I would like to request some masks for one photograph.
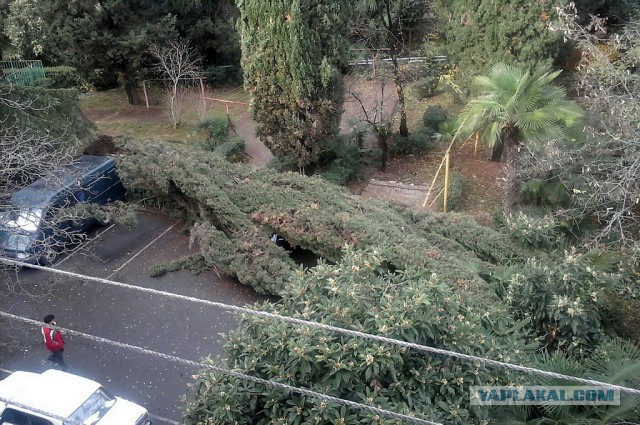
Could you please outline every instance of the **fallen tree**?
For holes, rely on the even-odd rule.
[[[462,215],[416,212],[365,199],[321,179],[228,163],[217,155],[175,143],[131,141],[119,165],[129,189],[144,196],[156,196],[177,215],[185,219],[198,252],[163,267],[164,271],[180,267],[203,269],[216,267],[261,291],[280,295],[278,304],[266,303],[255,308],[442,348],[509,361],[533,364],[541,359],[534,351],[560,352],[574,363],[593,351],[613,333],[607,323],[614,315],[621,286],[633,286],[615,267],[603,266],[603,258],[583,256],[570,249],[562,259],[552,257],[565,246],[543,244],[549,255],[515,246],[507,235],[485,227]],[[536,379],[485,367],[440,356],[416,352],[255,317],[243,317],[238,328],[227,337],[225,367],[254,376],[309,389],[339,397],[429,419],[465,423],[488,423],[493,412],[469,406],[469,386],[520,382],[535,383]],[[395,422],[313,399],[205,371],[195,377],[194,392],[185,409],[184,423],[391,423]],[[269,237],[275,231],[291,244],[309,249],[328,260],[304,272]],[[533,418],[525,409],[507,412],[522,421]],[[546,232],[536,221],[518,230]],[[548,370],[566,371],[549,363]]]
[[[505,235],[475,223],[472,219],[457,215],[444,215],[398,209],[382,202],[364,199],[321,179],[293,173],[278,173],[269,169],[254,170],[249,167],[230,163],[216,155],[186,146],[165,142],[128,141],[126,154],[121,158],[119,168],[130,191],[160,198],[164,205],[184,219],[198,248],[195,254],[158,267],[155,273],[182,268],[201,270],[216,268],[263,293],[278,294],[297,266],[286,251],[269,240],[274,231],[288,241],[290,245],[309,250],[330,262],[338,262],[346,245],[364,249],[377,249],[389,263],[385,266],[390,270],[412,268],[425,269],[442,276],[447,276],[469,288],[485,285],[478,273],[489,272],[494,265],[523,260],[528,256]]]

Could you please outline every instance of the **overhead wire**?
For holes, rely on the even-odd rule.
[[[624,393],[640,395],[640,389],[633,388],[544,370],[486,358],[428,346],[387,337],[339,327],[322,323],[246,308],[158,290],[80,274],[43,266],[22,263],[12,260],[0,258],[0,263],[16,266],[23,266],[42,270],[71,277],[76,279],[92,281],[134,290],[216,307],[240,313],[282,321],[350,336],[362,338],[428,353],[457,358],[474,363],[484,364],[548,378],[568,381],[587,385],[600,386],[618,390]]]
[[[194,361],[144,348],[92,335],[66,328],[52,325],[51,327],[69,335],[79,336],[93,341],[127,349],[173,362],[190,366],[200,369],[207,369],[224,375],[259,384],[316,398],[348,407],[366,411],[378,415],[411,423],[423,425],[443,425],[438,423],[376,407],[340,398],[315,391],[249,375],[210,364]],[[0,310],[0,316],[40,327],[44,324],[39,321],[12,314]]]

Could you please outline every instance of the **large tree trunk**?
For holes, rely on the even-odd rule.
[[[122,80],[123,86],[125,90],[129,104],[133,105],[137,105],[141,103],[141,100],[138,91],[138,87],[135,79],[130,78],[128,73],[122,73]]]
[[[518,210],[520,203],[521,188],[520,175],[520,156],[519,141],[515,138],[514,134],[507,134],[505,138],[506,142],[505,150],[506,160],[504,171],[505,175],[505,198],[504,209],[506,213],[512,213]]]
[[[400,76],[399,68],[397,60],[397,55],[394,48],[392,55],[392,62],[394,70],[394,81],[396,88],[398,97],[398,101],[400,112],[400,125],[399,132],[402,137],[408,137],[409,133],[408,131],[405,99],[403,89],[403,85]]]
[[[491,157],[491,161],[496,162],[500,162],[502,158],[504,147],[503,141],[500,139],[498,139],[492,148]]]
[[[400,125],[399,132],[402,137],[408,137],[409,133],[408,131],[406,110],[405,99],[403,90],[403,86],[400,75],[399,66],[397,59],[399,49],[398,44],[402,37],[399,25],[400,21],[400,15],[403,9],[404,2],[402,0],[397,3],[396,17],[392,17],[391,4],[388,0],[385,3],[388,26],[387,31],[388,43],[393,67],[394,81],[398,96],[398,103],[400,111]],[[383,23],[384,26],[384,18]]]

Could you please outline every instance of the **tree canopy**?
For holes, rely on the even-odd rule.
[[[257,132],[260,138],[278,158],[294,160],[300,168],[314,162],[318,154],[338,133],[342,110],[343,90],[341,70],[345,63],[346,46],[344,37],[351,14],[350,2],[345,0],[324,0],[320,1],[298,0],[282,0],[271,2],[268,8],[260,0],[239,0],[238,5],[240,12],[239,28],[241,33],[242,61],[246,88],[252,96],[252,114],[258,125]]]
[[[528,70],[551,64],[558,46],[558,34],[548,29],[553,17],[553,2],[520,0],[497,1],[493,0],[437,0],[434,5],[442,23],[441,29],[444,34],[444,48],[451,64],[455,65],[463,79],[467,82],[474,76],[485,71],[490,66],[500,62],[514,64]]]
[[[74,66],[78,72],[90,81],[102,80],[113,83],[118,77],[125,87],[130,103],[139,103],[136,87],[147,63],[146,50],[150,43],[160,44],[180,37],[196,46],[209,63],[216,64],[220,55],[224,65],[233,64],[239,58],[239,46],[233,23],[238,11],[231,2],[222,0],[139,1],[113,0],[97,2],[72,2],[57,0],[44,2],[32,0],[12,0],[8,5],[5,31],[18,55],[25,58],[40,58],[49,63],[59,63]]]
[[[189,225],[195,223],[191,231],[192,237],[201,249],[188,260],[178,260],[170,267],[217,268],[252,286],[259,292],[277,294],[282,290],[285,281],[296,267],[285,251],[271,242],[269,236],[275,231],[292,245],[309,250],[330,261],[339,261],[345,243],[359,249],[376,248],[383,253],[390,267],[402,269],[408,267],[427,268],[438,274],[454,275],[471,288],[484,281],[478,276],[481,271],[491,269],[492,265],[509,261],[524,261],[528,255],[511,242],[505,235],[477,224],[471,218],[455,215],[435,215],[403,209],[397,210],[382,202],[363,199],[318,177],[308,177],[294,173],[276,173],[269,169],[253,170],[247,166],[229,163],[217,155],[174,143],[160,142],[128,141],[127,155],[123,157],[119,167],[129,188],[157,197],[169,208],[182,215]]]

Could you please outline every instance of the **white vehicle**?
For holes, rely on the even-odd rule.
[[[150,425],[147,410],[142,406],[112,395],[97,382],[73,374],[51,369],[40,374],[22,371],[16,371],[0,382],[0,425]]]

